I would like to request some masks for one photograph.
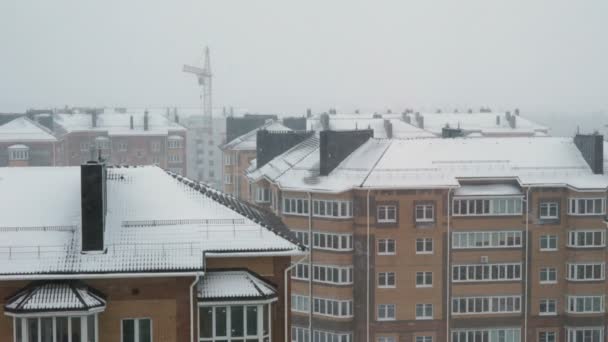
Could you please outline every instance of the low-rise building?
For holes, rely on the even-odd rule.
[[[510,342],[531,341],[598,342],[606,340],[606,204],[608,178],[604,170],[603,138],[598,135],[579,135],[573,138],[538,137],[427,139],[375,139],[370,130],[347,132],[322,131],[265,163],[259,163],[247,174],[254,188],[269,195],[257,203],[274,211],[312,250],[312,257],[292,270],[292,341],[462,342]]]
[[[0,168],[0,340],[19,342],[92,342],[105,341],[144,342],[211,341],[242,340],[262,342],[279,341],[289,338],[285,329],[290,319],[285,300],[290,291],[284,273],[292,256],[304,254],[303,248],[274,215],[235,199],[207,186],[154,166],[130,167],[108,167],[95,161],[77,167],[29,168]]]
[[[0,167],[5,166],[52,166],[56,164],[56,151],[58,140],[50,130],[25,116],[19,116],[7,122],[0,126]]]

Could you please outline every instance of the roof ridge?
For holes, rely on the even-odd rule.
[[[364,187],[363,186],[371,174],[382,159],[390,147],[393,143],[393,140],[390,140],[389,143],[382,153],[370,169],[366,176],[365,177],[360,184],[359,188],[360,187]]]

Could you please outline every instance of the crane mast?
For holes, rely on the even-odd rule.
[[[191,73],[197,76],[198,82],[201,88],[201,93],[200,95],[204,125],[209,131],[211,133],[213,129],[212,124],[212,76],[210,60],[210,51],[208,47],[205,47],[204,59],[203,64],[203,68],[187,65],[183,65],[183,72]]]

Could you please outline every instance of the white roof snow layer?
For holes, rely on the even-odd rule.
[[[222,147],[223,149],[240,150],[256,150],[257,140],[257,132],[262,129],[273,132],[288,131],[292,131],[291,129],[278,122],[274,121],[270,121],[258,128],[256,128],[238,137],[227,143]]]
[[[214,271],[205,273],[198,285],[198,298],[210,300],[228,300],[232,298],[249,298],[254,299],[276,297],[276,291],[273,286],[247,271],[241,270],[233,271]]]
[[[0,126],[0,142],[55,142],[57,140],[48,129],[30,120],[26,117],[19,117]]]
[[[107,113],[97,115],[96,127],[92,127],[92,114],[55,114],[55,123],[61,126],[68,132],[80,132],[93,131],[108,132],[109,136],[132,135],[167,135],[171,131],[186,131],[184,127],[161,114],[151,113],[148,114],[148,130],[144,130],[144,114],[140,113],[127,113],[123,114]],[[133,116],[134,129],[130,129],[130,117]]]
[[[288,254],[300,254],[298,246],[270,230],[174,178],[158,167],[148,166],[135,168],[108,168],[107,209],[105,236],[106,254],[82,254],[80,244],[80,167],[0,168],[0,275],[55,273],[96,273],[201,270],[203,265],[202,251],[219,251],[231,253],[245,252],[265,254],[276,252]]]
[[[58,311],[71,311],[86,312],[93,309],[104,308],[106,303],[104,299],[95,293],[91,292],[84,284],[76,282],[48,282],[50,283],[33,284],[27,287],[11,298],[5,306],[6,311],[17,313],[24,313]]]

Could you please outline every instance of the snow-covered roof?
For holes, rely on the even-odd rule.
[[[285,153],[269,163],[276,166],[279,172],[272,167],[264,168],[250,172],[249,176],[255,179],[265,177],[274,181],[284,190],[301,191],[318,191],[338,193],[355,188],[408,188],[459,187],[461,178],[513,178],[523,185],[533,185],[538,184],[560,186],[567,186],[578,189],[606,189],[608,185],[608,176],[594,174],[571,138],[543,137],[509,137],[511,138],[403,139],[370,139],[346,158],[328,176],[319,176],[319,167],[320,157],[317,148],[290,165],[279,159],[285,159]]]
[[[514,184],[478,184],[472,185],[466,184],[468,185],[463,185],[454,191],[454,196],[518,196],[523,195],[520,187]]]
[[[34,282],[8,299],[4,307],[5,311],[14,314],[40,313],[49,312],[76,312],[83,313],[102,310],[105,306],[106,302],[102,295],[78,281],[55,281],[49,282],[45,281],[43,282]]]
[[[521,116],[515,116],[515,128],[511,127],[506,117],[506,113],[419,113],[424,119],[423,129],[441,137],[443,127],[447,125],[452,128],[460,128],[471,133],[479,133],[483,136],[522,136],[547,135],[549,129],[546,127],[532,121]],[[412,124],[417,125],[414,114],[409,114]],[[497,124],[496,116],[501,117]]]
[[[79,113],[77,114],[55,114],[55,123],[60,126],[68,132],[87,132],[91,131],[106,132],[110,136],[133,135],[166,135],[170,132],[184,131],[187,129],[163,115],[158,113],[148,113],[148,130],[144,130],[144,113],[140,112],[122,113],[105,113],[97,114],[96,128],[92,126],[92,115]],[[130,129],[130,117],[133,116],[134,129]]]
[[[2,125],[0,125],[0,142],[55,142],[57,140],[47,128],[23,116],[17,118]]]
[[[227,271],[214,271],[206,272],[198,284],[198,299],[208,300],[218,301],[252,299],[265,299],[276,298],[277,294],[276,289],[271,285],[249,271],[241,270],[231,270]]]
[[[227,150],[250,150],[255,151],[257,143],[257,132],[262,129],[273,132],[279,132],[292,131],[291,129],[276,121],[269,120],[267,123],[240,136],[236,138],[222,146],[222,149]]]
[[[340,131],[356,130],[373,129],[375,138],[387,138],[387,132],[385,128],[385,120],[387,120],[392,124],[393,138],[415,138],[436,137],[431,133],[407,123],[397,118],[375,118],[369,115],[359,114],[350,115],[338,114],[334,115],[329,115],[329,130]],[[307,129],[318,131],[322,130],[322,125],[319,117],[307,120]]]
[[[203,251],[208,257],[214,253],[252,253],[256,255],[299,254],[302,247],[278,218],[268,212],[240,201],[204,185],[164,171],[154,165],[134,168],[108,168],[107,183],[107,211],[105,231],[105,245],[107,252],[103,254],[81,254],[81,214],[80,167],[0,168],[0,275],[18,274],[152,272],[201,270],[203,266]]]

